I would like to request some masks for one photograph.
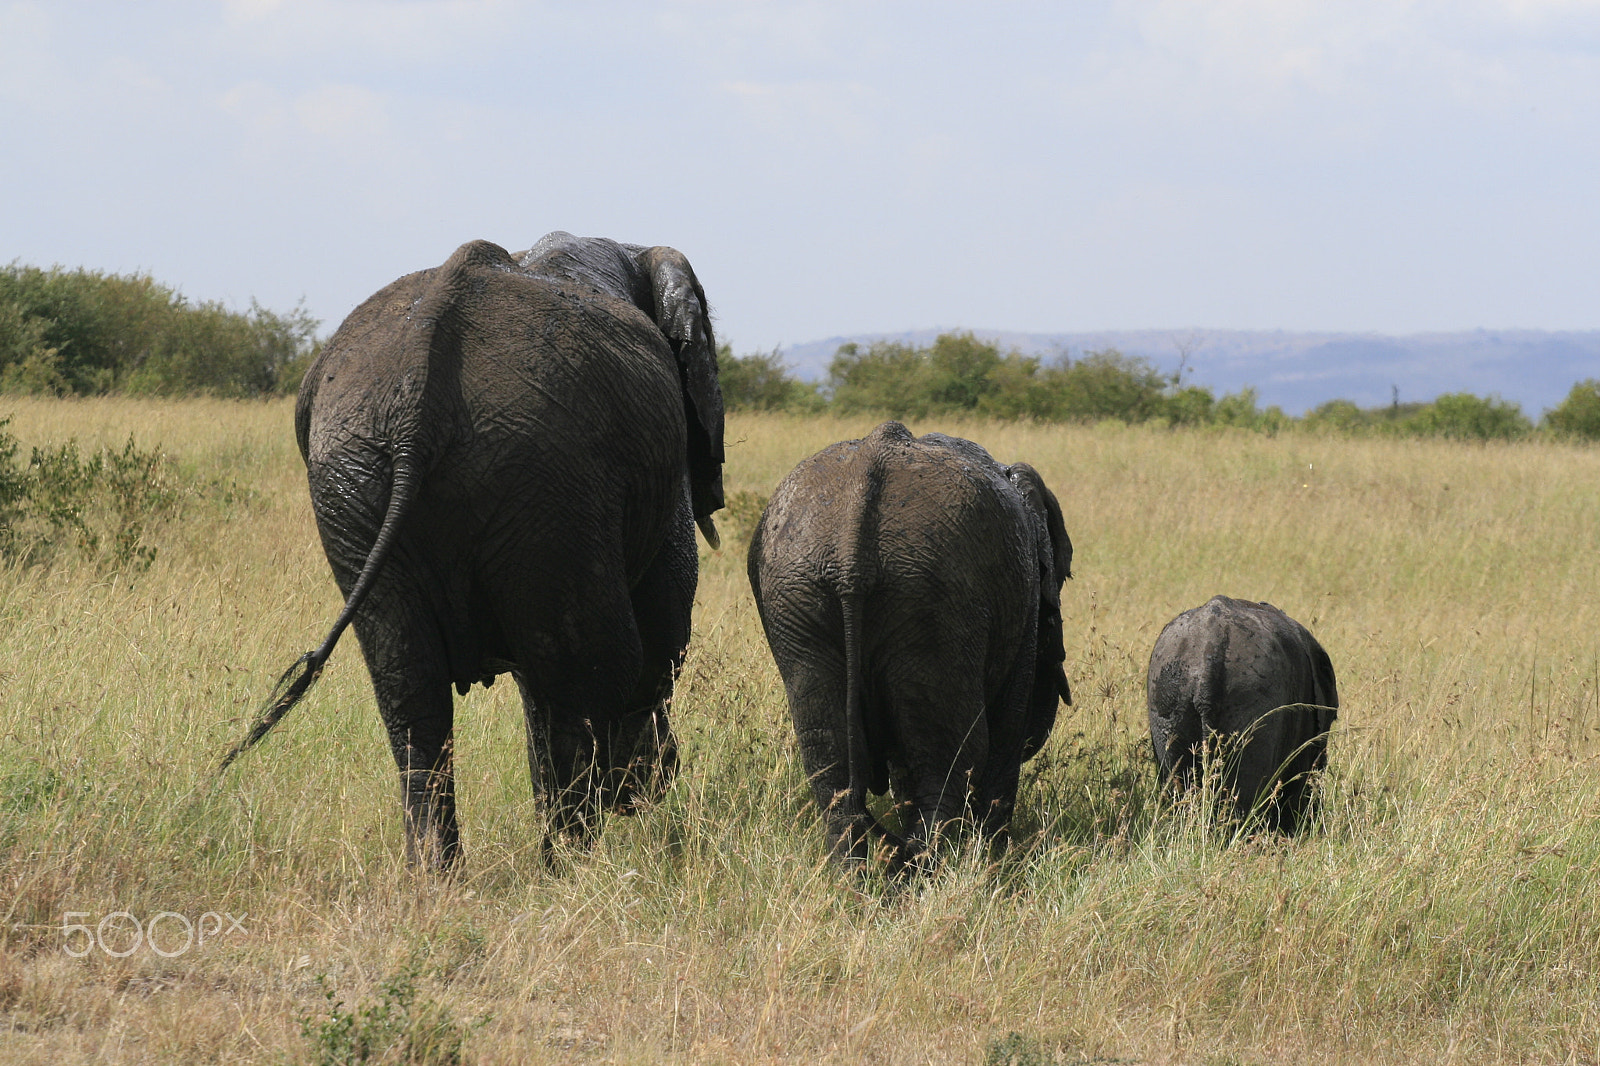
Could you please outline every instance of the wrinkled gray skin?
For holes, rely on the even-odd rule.
[[[1175,776],[1182,787],[1193,787],[1198,766],[1196,755],[1213,737],[1246,737],[1225,765],[1222,784],[1235,793],[1238,812],[1244,816],[1260,804],[1266,826],[1293,834],[1308,817],[1312,785],[1307,775],[1326,766],[1327,733],[1335,720],[1338,698],[1334,672],[1325,650],[1303,626],[1272,605],[1217,596],[1204,605],[1181,614],[1164,628],[1154,646],[1148,673],[1148,709],[1153,748],[1163,781]]]
[[[1070,573],[1072,550],[1056,499],[1031,466],[1000,466],[980,445],[937,433],[915,439],[899,422],[886,422],[864,439],[839,443],[798,464],[772,495],[749,547],[748,571],[764,630],[783,679],[803,760],[834,856],[852,866],[868,856],[870,831],[890,841],[895,865],[918,860],[941,827],[967,814],[1001,842],[1015,802],[1020,765],[1042,745],[1054,722],[1058,698],[1071,699],[1064,673],[1059,591]],[[867,792],[886,793],[891,788],[910,816],[905,840],[882,828],[866,809]]]
[[[664,788],[677,758],[665,711],[686,644],[698,568],[695,523],[716,543],[710,513],[722,505],[723,413],[708,306],[688,262],[677,251],[553,233],[516,258],[488,241],[464,244],[443,266],[402,277],[353,311],[308,371],[296,407],[296,427],[322,543],[348,607],[323,646],[303,659],[304,674],[235,753],[252,743],[300,697],[352,616],[402,783],[408,857],[432,867],[449,867],[460,853],[452,765],[453,693],[512,672],[524,700],[530,773],[553,813],[553,830],[589,838],[604,807],[627,810],[639,791]]]

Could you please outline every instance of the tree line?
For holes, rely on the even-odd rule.
[[[253,303],[248,313],[232,312],[219,302],[193,302],[147,275],[115,275],[86,270],[44,269],[14,263],[0,270],[0,391],[71,395],[134,393],[170,395],[201,393],[242,397],[294,392],[319,345],[315,334],[320,323],[301,308],[279,314]]]
[[[1117,420],[1129,423],[1232,426],[1272,433],[1295,426],[1342,431],[1489,440],[1543,435],[1600,441],[1600,378],[1577,383],[1562,403],[1535,423],[1513,402],[1465,393],[1444,394],[1433,401],[1367,408],[1336,398],[1296,419],[1275,406],[1262,407],[1252,387],[1219,396],[1210,388],[1185,381],[1183,372],[1163,372],[1146,359],[1112,349],[1046,360],[978,339],[970,332],[949,332],[925,347],[890,341],[841,345],[821,383],[795,379],[777,351],[736,356],[725,344],[718,355],[725,404],[732,410],[869,412],[903,419],[952,414],[1051,422]],[[117,393],[254,397],[294,392],[318,349],[318,322],[302,308],[280,314],[253,303],[249,312],[233,312],[218,302],[193,302],[145,274],[119,275],[86,270],[43,269],[14,263],[0,270],[0,391],[78,395]]]
[[[1344,432],[1442,437],[1472,440],[1517,439],[1535,435],[1600,441],[1600,378],[1577,383],[1563,402],[1534,423],[1515,402],[1463,392],[1442,395],[1431,402],[1362,408],[1348,400],[1334,399],[1296,419],[1274,405],[1263,408],[1253,387],[1218,396],[1211,388],[1186,382],[1183,371],[1163,372],[1146,359],[1112,349],[1046,360],[980,340],[969,331],[940,334],[928,347],[883,340],[864,346],[849,342],[838,349],[822,382],[808,383],[794,378],[778,351],[736,356],[726,344],[719,351],[719,372],[725,403],[730,410],[870,412],[900,419],[955,414],[1053,422],[1119,421],[1184,426],[1221,425],[1273,433],[1296,426]]]

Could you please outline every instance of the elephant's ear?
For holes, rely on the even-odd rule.
[[[1065,659],[1063,625],[1060,608],[1060,590],[1064,580],[1071,577],[1072,547],[1057,499],[1034,468],[1025,463],[1016,463],[1007,468],[1007,477],[1022,496],[1033,520],[1040,585],[1037,670],[1052,673],[1061,698],[1071,705],[1070,690],[1061,665]]]
[[[710,515],[725,505],[721,469],[724,458],[724,407],[717,375],[716,347],[706,297],[687,259],[674,248],[659,246],[642,250],[637,261],[650,281],[655,323],[669,341],[677,359],[689,430],[689,467],[692,509],[697,523],[713,547],[719,541]]]
[[[1041,521],[1048,543],[1041,545],[1050,558],[1052,565],[1053,590],[1058,597],[1061,582],[1072,577],[1071,568],[1073,548],[1065,527],[1062,513],[1057,499],[1034,468],[1025,463],[1016,463],[1008,468],[1008,477],[1028,501]]]

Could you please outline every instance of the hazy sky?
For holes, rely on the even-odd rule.
[[[691,258],[714,306],[721,336],[742,352],[852,332],[950,326],[1036,331],[1155,327],[1326,329],[1401,332],[1474,328],[1600,329],[1600,0],[1394,0],[1010,3],[512,2],[7,2],[0,0],[0,260],[149,272],[193,297],[287,309],[302,299],[329,332],[357,302],[403,273],[442,262],[459,243],[481,236],[518,251],[551,229],[676,246]]]

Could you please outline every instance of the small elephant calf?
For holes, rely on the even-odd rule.
[[[1226,760],[1220,780],[1233,794],[1240,816],[1259,810],[1267,827],[1294,834],[1310,814],[1310,774],[1326,767],[1327,736],[1339,706],[1335,677],[1328,655],[1306,628],[1272,605],[1217,596],[1204,605],[1180,614],[1161,631],[1153,650],[1148,673],[1148,710],[1153,749],[1163,782],[1175,775],[1183,787],[1193,786],[1198,755],[1221,746]]]

